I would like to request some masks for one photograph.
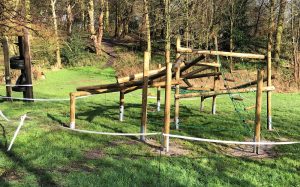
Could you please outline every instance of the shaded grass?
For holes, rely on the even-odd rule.
[[[293,186],[300,186],[300,176],[299,145],[292,145],[273,147],[277,154],[275,158],[259,160],[229,156],[222,151],[220,145],[171,139],[171,141],[184,146],[191,153],[186,156],[161,156],[153,150],[154,148],[140,142],[134,137],[101,136],[71,132],[60,128],[62,124],[69,124],[69,101],[50,103],[41,102],[25,103],[17,101],[12,103],[2,101],[0,109],[10,118],[18,120],[19,116],[27,112],[30,117],[26,122],[10,153],[5,152],[5,142],[10,141],[18,122],[10,123],[1,121],[0,136],[1,149],[0,154],[0,186],[130,186]],[[252,138],[252,134],[240,121],[227,95],[218,98],[218,115],[210,115],[211,100],[205,100],[205,112],[199,112],[199,99],[181,100],[180,117],[180,131],[175,131],[173,125],[170,133],[199,137],[229,140],[243,140]],[[139,132],[141,105],[141,91],[137,91],[125,96],[125,121],[121,123],[118,119],[118,93],[105,94],[77,100],[77,128],[99,131],[112,132]],[[68,98],[69,92],[74,91],[76,87],[81,86],[114,82],[114,71],[110,68],[102,70],[93,67],[67,69],[46,73],[47,79],[34,83],[35,97],[40,98]],[[269,132],[265,130],[266,122],[263,121],[263,138],[269,140],[280,140],[284,138],[290,140],[299,140],[300,128],[298,124],[300,108],[299,94],[274,94],[273,101],[273,120],[276,131]],[[149,99],[149,132],[161,132],[163,125],[163,111],[155,112],[155,99]],[[245,103],[248,107],[254,103],[254,94],[248,94]],[[92,151],[100,154],[93,157],[87,156]],[[160,136],[154,136],[153,139],[160,141]],[[151,88],[151,94],[157,91]],[[5,93],[2,87],[0,92]],[[265,115],[265,105],[263,109]],[[253,110],[249,115],[253,114]]]

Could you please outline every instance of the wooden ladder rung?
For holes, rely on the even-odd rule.
[[[245,111],[249,110],[254,109],[256,105],[252,105],[254,106],[245,107],[244,109]]]

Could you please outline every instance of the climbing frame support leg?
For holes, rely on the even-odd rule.
[[[143,79],[143,84],[142,101],[142,112],[141,125],[140,132],[142,133],[146,133],[147,131],[147,106],[148,88],[149,74],[150,56],[150,52],[146,51],[148,52],[144,52],[144,62]],[[146,138],[145,135],[141,135],[140,138],[141,141],[145,141]]]
[[[121,123],[124,119],[124,97],[125,95],[123,91],[120,92],[120,96],[119,111],[119,121],[121,121]]]
[[[256,100],[255,117],[255,133],[254,138],[255,142],[260,142],[261,132],[261,117],[262,99],[263,82],[263,78],[264,72],[263,70],[258,70],[257,79],[258,79],[256,95]],[[254,147],[254,152],[257,154],[259,154],[259,147],[260,146],[256,145]]]
[[[159,113],[161,106],[161,86],[158,86],[157,89],[157,110]],[[159,64],[158,66],[159,70],[161,68],[161,64]]]
[[[71,129],[75,129],[75,118],[76,102],[76,98],[75,93],[70,93],[70,127]]]
[[[176,129],[179,129],[179,109],[180,105],[179,98],[176,98],[175,96],[175,114],[174,118],[175,126]],[[175,79],[178,81],[180,80],[180,67],[179,65],[176,69]],[[181,94],[180,93],[180,86],[178,83],[175,87],[175,95]],[[176,59],[177,62],[180,57],[180,54],[178,53],[177,52],[176,57],[177,61]]]
[[[204,111],[204,98],[205,97],[201,96],[200,105],[200,110],[201,112]]]

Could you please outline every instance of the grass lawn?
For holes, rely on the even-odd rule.
[[[240,146],[231,146],[171,139],[171,154],[161,154],[154,146],[159,143],[161,137],[157,136],[151,137],[149,145],[138,141],[138,138],[87,134],[82,134],[62,129],[61,124],[69,124],[69,101],[24,103],[20,101],[12,102],[1,102],[0,108],[6,116],[17,121],[11,122],[0,121],[0,186],[168,186],[300,186],[300,144],[270,147],[267,158],[245,156],[236,156],[233,152]],[[205,100],[205,108],[204,112],[199,111],[200,98],[182,100],[180,110],[180,131],[175,131],[173,123],[171,133],[188,136],[227,140],[249,141],[253,138],[252,125],[245,127],[238,117],[228,96],[224,95],[218,98],[217,115],[210,115],[211,99]],[[97,131],[130,133],[139,132],[140,126],[141,99],[141,91],[136,91],[125,96],[125,122],[118,122],[118,104],[119,94],[115,93],[99,95],[77,100],[77,128]],[[113,69],[109,68],[101,70],[95,67],[65,69],[46,73],[46,79],[34,83],[35,98],[69,98],[68,94],[79,86],[99,84],[115,82]],[[273,119],[275,130],[270,132],[266,131],[266,120],[263,121],[263,139],[270,141],[300,141],[300,114],[300,94],[273,94]],[[148,132],[161,132],[163,125],[163,106],[161,112],[156,112],[155,99],[149,97],[149,113]],[[9,143],[18,124],[19,117],[26,113],[30,118],[26,120],[17,138],[11,152],[6,152],[6,144]],[[255,102],[255,94],[248,94],[245,102],[248,107]],[[14,93],[14,97],[21,97],[19,93]],[[157,90],[151,89],[150,93],[155,94]],[[0,90],[4,96],[4,86]],[[250,116],[254,116],[252,110]],[[265,115],[265,105],[263,109]]]

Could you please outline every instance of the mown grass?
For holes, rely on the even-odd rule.
[[[300,186],[300,176],[299,145],[275,146],[272,151],[276,153],[274,157],[262,159],[252,159],[248,157],[235,157],[226,152],[227,147],[220,145],[171,139],[172,144],[183,147],[189,151],[189,155],[160,155],[153,146],[143,143],[132,137],[105,136],[75,133],[61,128],[61,124],[69,124],[69,101],[27,103],[16,101],[12,102],[2,102],[0,108],[9,118],[16,120],[15,122],[0,121],[0,141],[1,145],[0,158],[0,186],[146,186]],[[171,134],[228,140],[252,140],[252,134],[240,121],[228,96],[223,96],[218,99],[218,114],[214,116],[210,114],[211,99],[205,102],[205,112],[199,112],[199,99],[181,100],[180,123],[180,130],[176,131],[172,125]],[[82,129],[110,132],[139,132],[141,105],[141,91],[136,91],[125,96],[125,122],[118,122],[118,93],[106,94],[90,97],[77,101],[77,128]],[[115,82],[113,69],[109,68],[100,70],[96,67],[84,67],[67,69],[46,73],[47,79],[35,82],[34,90],[36,98],[68,98],[68,94],[78,86],[108,83]],[[269,132],[265,130],[266,123],[264,119],[262,135],[264,139],[279,141],[284,139],[300,141],[300,126],[298,125],[300,108],[300,94],[274,94],[273,101],[273,120],[276,131]],[[155,99],[149,98],[149,132],[161,132],[163,125],[163,111],[156,112]],[[11,139],[18,124],[19,117],[27,112],[30,119],[27,119],[13,147],[11,152],[5,152],[6,145]],[[254,94],[248,94],[247,106],[254,103]],[[155,136],[151,139],[159,142],[160,136]],[[156,90],[152,89],[150,93],[155,94]],[[3,86],[0,92],[4,94]],[[17,97],[21,95],[13,93]]]

